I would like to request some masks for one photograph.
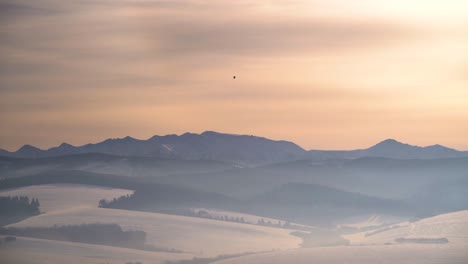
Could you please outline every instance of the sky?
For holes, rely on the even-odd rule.
[[[387,138],[422,146],[440,144],[468,151],[468,0],[359,0],[272,0],[268,1],[140,0],[0,0],[0,148],[14,151],[26,143],[46,149],[64,142],[76,145],[128,136],[145,139],[153,135],[178,134],[210,130],[229,133],[256,135],[292,141],[307,149],[350,149],[367,147]]]

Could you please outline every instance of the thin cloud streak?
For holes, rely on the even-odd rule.
[[[26,143],[47,147],[66,140],[76,145],[111,137],[130,135],[143,138],[158,134],[211,130],[262,135],[274,138],[294,140],[307,148],[346,148],[359,147],[386,137],[394,137],[421,145],[439,143],[461,148],[467,144],[460,135],[468,130],[468,112],[460,106],[468,104],[466,90],[468,79],[463,77],[468,59],[468,43],[464,21],[456,12],[441,11],[437,18],[444,18],[444,23],[431,24],[429,13],[438,12],[434,2],[429,3],[430,10],[423,12],[404,8],[403,2],[396,1],[392,7],[368,2],[352,5],[344,1],[234,1],[117,1],[0,0],[0,125],[0,148],[14,149]],[[417,15],[410,18],[401,10]],[[231,75],[239,76],[234,82]]]

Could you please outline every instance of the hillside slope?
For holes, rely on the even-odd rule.
[[[163,264],[168,260],[192,259],[193,255],[189,254],[154,252],[116,247],[59,241],[47,240],[22,237],[18,237],[14,243],[3,244],[0,248],[0,255],[3,263],[40,264],[61,264],[65,263],[70,264],[101,264],[105,263],[114,264],[122,264],[128,262],[137,262],[159,264]]]
[[[426,218],[413,222],[404,222],[387,226],[374,230],[345,236],[346,239],[350,240],[352,244],[367,245],[374,244],[397,243],[397,239],[402,238],[406,239],[417,238],[446,238],[449,244],[464,244],[468,247],[468,210],[467,210],[443,214],[432,217]]]

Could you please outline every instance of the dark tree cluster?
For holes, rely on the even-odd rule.
[[[243,223],[248,224],[243,217],[231,217],[227,215],[220,215],[222,216],[213,215],[208,212],[204,210],[199,210],[199,211],[188,213],[187,216],[190,216],[202,218],[215,220],[232,222],[239,223]]]
[[[81,225],[72,225],[48,227],[6,228],[0,228],[0,233],[4,235],[32,237],[45,239],[65,241],[94,244],[108,245],[115,246],[132,248],[145,249],[146,233],[143,231],[123,231],[119,225],[115,224],[83,224]]]
[[[106,208],[110,208],[130,210],[171,213],[180,214],[189,208],[205,207],[214,208],[218,208],[224,206],[228,208],[234,204],[232,200],[224,196],[214,193],[204,192],[188,189],[183,189],[178,187],[167,185],[153,185],[149,184],[146,186],[141,186],[132,194],[122,196],[109,201],[103,199],[99,201],[99,207]]]
[[[449,243],[449,240],[448,239],[444,237],[445,238],[399,238],[395,239],[395,242],[400,244],[404,244],[408,243],[413,244],[445,244]]]
[[[195,257],[191,259],[187,259],[174,261],[165,261],[164,264],[207,264],[229,259],[238,257],[251,255],[269,252],[273,252],[271,251],[263,251],[261,252],[247,252],[235,254],[229,254],[219,255],[215,257],[207,258],[203,258]]]
[[[22,213],[24,212],[32,214],[39,214],[39,210],[40,204],[38,199],[34,198],[30,200],[28,197],[24,196],[9,196],[7,197],[0,197],[0,211],[2,214],[5,213],[9,213],[13,214],[18,213]]]
[[[299,225],[293,224],[288,221],[285,221],[283,224],[281,221],[275,222],[269,221],[271,220],[266,221],[262,218],[257,221],[257,225],[272,227],[278,228],[291,229],[296,230],[309,231],[310,229],[310,227]]]
[[[15,222],[31,216],[38,215],[40,212],[39,207],[40,209],[40,203],[38,199],[34,198],[30,200],[27,196],[9,196],[7,197],[0,197],[0,224],[1,226]]]
[[[134,203],[134,201],[133,203],[135,192],[131,194],[123,195],[119,197],[113,198],[110,202],[105,199],[101,199],[99,202],[99,207],[102,208],[113,208],[126,209],[130,209],[133,207]]]

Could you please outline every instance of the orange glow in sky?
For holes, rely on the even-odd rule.
[[[307,149],[346,149],[367,147],[388,137],[418,145],[440,144],[459,149],[468,149],[468,2],[459,0],[436,1],[332,0],[211,1],[193,0],[181,1],[119,0],[113,1],[3,0],[1,5],[0,46],[0,148],[15,150],[26,143],[45,148],[65,142],[77,145],[128,135],[138,138],[148,138],[155,134],[159,135],[210,130],[229,133],[250,134],[293,141]]]

